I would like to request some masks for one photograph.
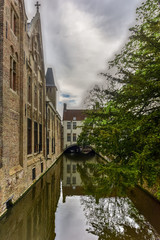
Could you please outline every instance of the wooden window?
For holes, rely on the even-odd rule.
[[[67,122],[67,129],[71,129],[71,122]]]
[[[38,104],[36,103],[38,103],[37,94],[37,86],[35,84],[34,91],[34,106],[36,109]]]
[[[73,142],[76,142],[77,138],[76,137],[76,133],[73,133]]]
[[[49,138],[47,138],[47,155],[49,155]]]
[[[73,177],[72,179],[72,183],[75,184],[76,184],[76,177]]]
[[[32,171],[32,180],[36,179],[36,168],[33,168]]]
[[[43,173],[43,162],[41,162],[41,173]]]
[[[50,129],[50,109],[48,109],[48,114],[47,119],[48,117],[47,121],[48,129]]]
[[[67,184],[70,184],[71,182],[71,181],[70,177],[67,177]]]
[[[55,140],[56,139],[52,138],[52,153],[55,153]]]
[[[38,152],[38,126],[37,122],[34,122],[34,151],[35,153]]]
[[[31,103],[32,101],[32,88],[31,81],[31,77],[29,77],[28,80],[28,102]]]
[[[67,167],[67,173],[70,173],[71,171],[71,165],[68,164]]]
[[[77,125],[77,123],[75,122],[73,122],[73,129],[76,129]]]
[[[67,133],[67,142],[70,142],[71,140],[71,134],[69,133]]]
[[[17,61],[16,57],[12,54],[14,53],[12,51],[10,58],[10,88],[14,90],[15,92],[17,89]]]
[[[42,114],[42,89],[40,89],[39,92],[39,110]]]
[[[58,136],[59,128],[58,119],[57,121],[57,134]]]
[[[31,154],[32,152],[32,123],[31,119],[27,119],[27,154]]]
[[[73,165],[73,173],[76,173],[76,165]]]
[[[8,37],[8,22],[6,20],[6,40]]]
[[[42,124],[39,124],[39,152],[43,151],[42,150]]]
[[[11,7],[11,16],[10,17],[11,21],[10,22],[11,28],[13,31],[16,37],[17,36],[18,36],[19,27],[19,23],[18,16],[15,11],[13,7]]]

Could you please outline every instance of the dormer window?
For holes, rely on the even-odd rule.
[[[73,120],[76,121],[76,117],[73,117]]]

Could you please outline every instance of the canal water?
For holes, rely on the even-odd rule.
[[[103,192],[103,197],[99,196],[97,197],[95,193],[96,192],[89,177],[93,172],[91,167],[93,163],[102,161],[97,155],[92,156],[72,155],[68,154],[62,156],[57,162],[30,190],[15,206],[8,210],[7,214],[0,220],[0,240],[107,240],[117,240],[121,239],[128,240],[160,240],[160,206],[159,202],[153,199],[139,188],[134,189],[126,195],[116,196],[115,193],[108,195]]]

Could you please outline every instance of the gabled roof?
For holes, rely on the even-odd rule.
[[[75,121],[73,120],[78,121],[83,121],[85,118],[86,117],[85,110],[79,109],[66,109],[65,111],[64,109],[63,116],[63,120],[66,121]]]
[[[44,64],[43,47],[42,37],[41,24],[40,13],[41,12],[37,11],[35,16],[33,18],[30,23],[27,24],[27,32],[29,37],[31,38],[33,36],[38,38],[38,44],[41,61],[41,66],[42,66],[41,68],[43,72],[43,74],[45,74],[44,71],[45,72],[44,68]]]
[[[48,68],[47,70],[46,77],[46,86],[51,87],[56,87],[54,77],[52,68]]]
[[[41,32],[41,27],[40,14],[38,11],[35,16],[33,18],[30,23],[27,24],[27,30],[29,37],[30,37],[32,33],[35,28],[35,26],[37,23],[38,21],[39,23],[40,30]]]

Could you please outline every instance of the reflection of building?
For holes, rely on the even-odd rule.
[[[83,189],[81,185],[82,185],[82,183],[80,175],[77,170],[77,164],[83,164],[83,162],[77,161],[71,159],[66,156],[64,156],[63,165],[63,179],[62,183],[63,191],[63,202],[65,202],[65,200],[66,196],[79,195],[83,195]]]
[[[77,196],[84,195],[84,191],[80,174],[77,170],[77,166],[80,165],[81,167],[84,163],[85,157],[87,157],[82,155],[82,160],[78,160],[75,157],[75,155],[73,155],[73,160],[71,155],[66,154],[66,155],[63,156],[63,179],[62,183],[63,197],[63,202],[65,202],[66,196],[70,196],[77,195]],[[95,162],[96,160],[96,156],[90,157],[90,160],[86,162]],[[78,156],[79,159],[80,157],[80,155],[76,155]]]
[[[77,139],[80,133],[81,133],[81,129],[80,126],[82,126],[82,123],[85,118],[85,110],[75,109],[67,109],[67,104],[64,104],[63,117],[64,136],[64,144],[63,142],[64,149],[68,147],[69,146],[73,145],[77,143]]]

